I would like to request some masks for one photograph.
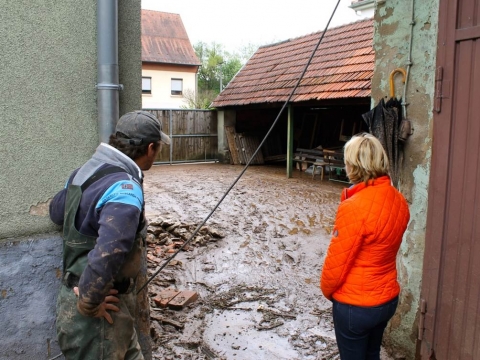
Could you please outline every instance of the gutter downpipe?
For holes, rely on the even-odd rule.
[[[402,101],[403,115],[406,120],[407,118],[407,106],[410,104],[406,102],[407,90],[410,72],[410,70],[413,64],[412,59],[412,47],[414,32],[414,27],[416,23],[415,18],[415,0],[412,0],[411,5],[411,10],[410,33],[410,38],[408,52],[408,58],[406,63],[407,67],[405,79],[405,82]]]
[[[98,129],[100,142],[104,142],[108,143],[109,137],[114,131],[117,122],[119,117],[119,90],[123,90],[123,85],[119,84],[118,45],[118,0],[97,0],[97,86],[96,84],[97,95]]]

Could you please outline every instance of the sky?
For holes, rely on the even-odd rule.
[[[277,42],[309,34],[314,32],[323,31],[338,0],[242,0],[238,1],[224,0],[141,0],[142,9],[154,10],[178,14],[180,15],[192,45],[201,42],[209,44],[213,42],[223,45],[225,50],[234,52],[250,44],[258,46]],[[352,0],[341,0],[330,26],[333,27],[362,19],[350,7]]]

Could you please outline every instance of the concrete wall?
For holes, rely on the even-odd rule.
[[[62,239],[57,235],[25,238],[0,243],[0,252],[2,261],[0,269],[0,325],[2,332],[0,339],[0,359],[46,359],[58,355],[60,352],[56,338],[55,323],[55,312],[57,292],[60,286],[60,279],[62,272]]]
[[[414,8],[416,25],[414,27],[412,54],[413,65],[409,77],[406,100],[408,104],[407,111],[408,118],[412,120],[414,132],[407,142],[400,178],[399,187],[410,205],[411,219],[401,247],[398,259],[399,278],[402,288],[399,307],[387,330],[385,340],[395,352],[409,359],[414,358],[418,319],[417,315],[420,296],[425,237],[428,187],[430,170],[430,163],[432,140],[434,84],[438,19],[438,0],[426,1],[416,0]],[[372,83],[372,98],[376,105],[382,97],[389,97],[389,74],[394,68],[401,67],[406,69],[410,36],[410,25],[412,0],[388,0],[385,4],[378,5],[375,16],[375,32],[374,45],[376,53],[375,73]],[[397,96],[402,97],[403,87],[401,76],[397,75],[395,84]]]
[[[0,141],[2,199],[0,205],[0,327],[4,330],[0,340],[0,359],[46,359],[59,353],[54,327],[56,294],[60,285],[62,244],[58,228],[52,225],[48,217],[48,202],[63,186],[70,173],[88,159],[98,145],[96,98],[96,1],[81,0],[61,2],[52,0],[36,1],[18,0],[14,1],[0,0],[0,65],[0,112],[1,116]],[[141,108],[141,85],[140,0],[119,1],[119,67],[120,81],[126,88],[120,94],[120,114]]]

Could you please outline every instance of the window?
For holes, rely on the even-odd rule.
[[[182,79],[176,79],[172,78],[171,81],[171,95],[182,95],[183,81]]]
[[[151,77],[142,77],[142,94],[151,94]]]

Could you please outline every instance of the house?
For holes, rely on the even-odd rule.
[[[101,0],[89,2],[34,2],[21,0],[2,4],[0,19],[2,27],[0,62],[0,77],[3,91],[0,100],[3,128],[0,133],[1,141],[2,166],[0,181],[4,190],[0,204],[0,326],[2,330],[0,359],[44,359],[57,358],[60,352],[56,338],[55,323],[55,303],[62,276],[62,241],[59,228],[53,225],[48,215],[49,200],[62,188],[73,170],[89,159],[100,141],[105,141],[100,128],[109,130],[116,123],[115,115],[110,116],[108,125],[99,118],[104,108],[120,115],[141,108],[140,84],[141,80],[140,1],[109,1]],[[103,93],[109,93],[110,103],[102,102],[103,108],[96,107]],[[99,66],[104,59],[98,57],[103,50],[110,50],[107,64]],[[96,42],[109,39],[99,52]],[[105,81],[107,75],[112,76],[113,82]]]
[[[365,129],[361,115],[370,109],[371,97],[371,83],[374,67],[373,35],[374,31],[373,20],[369,19],[330,29],[325,35],[296,89],[297,83],[319,41],[323,34],[319,32],[261,47],[257,51],[214,101],[212,105],[218,109],[219,129],[219,154],[229,147],[222,136],[222,127],[235,126],[237,132],[252,133],[261,138],[265,135],[285,102],[289,99],[288,116],[286,111],[282,113],[278,124],[262,149],[266,161],[287,154],[296,148],[333,147],[341,146],[355,133]],[[287,134],[291,128],[292,139],[287,142]]]
[[[197,91],[197,74],[200,63],[191,44],[181,19],[181,15],[150,10],[142,10],[141,14],[142,34],[141,38],[142,46],[142,107],[146,109],[177,109],[187,105],[186,98],[195,99]]]

